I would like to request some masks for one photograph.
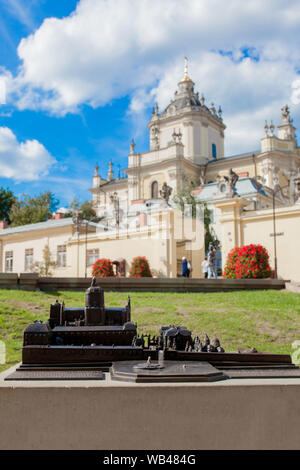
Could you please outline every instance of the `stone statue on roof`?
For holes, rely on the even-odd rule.
[[[165,181],[164,183],[161,190],[160,191],[160,195],[163,200],[168,204],[169,199],[171,194],[173,190],[170,186],[169,187]]]
[[[237,195],[236,190],[236,184],[239,178],[239,176],[234,172],[232,168],[231,167],[229,174],[229,176],[224,176],[224,179],[227,184],[229,187],[229,191],[227,191],[228,195],[230,195],[230,197],[233,197]]]
[[[290,113],[288,105],[287,104],[285,105],[281,108],[282,114],[282,121],[285,123],[290,123],[291,121]]]

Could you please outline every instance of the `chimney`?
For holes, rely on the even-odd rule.
[[[60,212],[56,212],[53,216],[52,219],[55,220],[63,219],[64,218],[64,214]]]
[[[143,213],[139,213],[138,216],[138,227],[142,227],[147,225],[147,214]]]
[[[8,224],[6,220],[0,220],[0,230],[6,229],[8,226]]]

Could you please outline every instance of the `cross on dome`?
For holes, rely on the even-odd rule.
[[[192,81],[188,74],[188,59],[186,55],[184,58],[184,75],[181,81],[182,82],[188,81]]]

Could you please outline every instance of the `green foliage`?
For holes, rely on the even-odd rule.
[[[207,204],[201,201],[197,200],[193,192],[195,188],[195,183],[191,182],[183,188],[173,199],[175,203],[182,212],[185,213],[188,207],[188,214],[193,218],[197,218],[198,209],[201,207],[203,211],[203,219],[205,231],[205,251],[207,251],[209,243],[212,242],[216,245],[219,245],[216,235],[211,225],[212,210],[207,207]]]
[[[94,264],[92,270],[92,276],[94,276],[100,278],[113,277],[114,275],[112,263],[110,259],[98,259]]]
[[[192,191],[195,189],[195,184],[192,182],[187,185],[179,192],[175,195],[173,199],[175,203],[183,213],[187,210],[188,206],[191,213],[192,214],[190,214],[192,218],[196,218],[197,212],[197,206],[202,204],[202,203],[196,200],[195,196]]]
[[[6,220],[8,223],[10,220],[9,215],[11,207],[15,201],[15,198],[13,194],[9,189],[5,189],[2,187],[0,187],[0,220]]]
[[[148,261],[146,257],[142,257],[138,256],[133,259],[131,267],[129,276],[132,277],[136,278],[145,277],[152,277],[152,275]]]
[[[83,203],[82,203],[80,207],[80,210],[82,214],[83,219],[86,220],[94,222],[99,222],[100,218],[98,217],[97,216],[92,204],[92,201],[87,201]]]
[[[51,277],[53,273],[51,270],[57,266],[57,262],[53,261],[49,245],[45,245],[44,249],[43,250],[43,258],[41,262],[35,262],[32,269],[33,272],[36,272],[40,275],[38,276]]]
[[[23,194],[20,200],[15,200],[11,208],[10,215],[11,227],[35,223],[46,221],[51,218],[52,214],[56,209],[58,205],[59,201],[55,197],[53,193],[49,191],[46,191],[38,196],[34,197],[30,197],[29,195]]]
[[[71,201],[70,206],[70,210],[64,215],[65,219],[67,217],[72,217],[75,211],[79,211],[82,217],[82,219],[97,223],[101,220],[101,218],[97,216],[95,210],[94,210],[92,201],[86,201],[81,204],[77,198],[75,198]]]

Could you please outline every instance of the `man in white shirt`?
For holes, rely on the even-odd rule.
[[[208,262],[207,257],[205,257],[203,262],[202,263],[202,273],[204,274],[204,278],[207,278],[208,276]]]

